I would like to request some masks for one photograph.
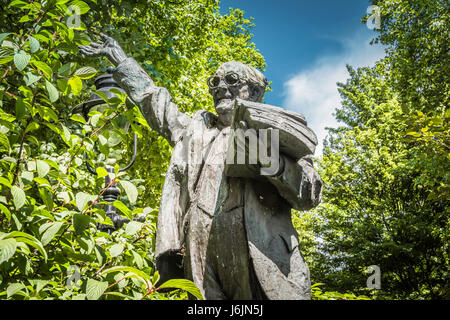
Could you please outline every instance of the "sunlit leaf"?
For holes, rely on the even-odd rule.
[[[97,71],[95,68],[87,66],[88,67],[83,67],[75,71],[74,75],[78,76],[81,79],[89,79],[96,75]]]
[[[9,260],[14,254],[16,250],[17,244],[15,239],[3,239],[5,240],[0,240],[0,265],[4,262]]]
[[[59,93],[57,88],[50,82],[47,79],[45,82],[46,88],[48,92],[50,101],[53,102],[57,101],[59,97]]]
[[[42,178],[46,176],[50,170],[50,167],[45,161],[41,160],[37,159],[39,160],[36,160],[36,165],[38,176]]]
[[[64,223],[60,221],[56,221],[58,222],[54,222],[46,229],[41,238],[41,244],[45,246],[52,241],[55,236],[63,225]]]
[[[14,58],[14,63],[18,70],[22,71],[27,65],[30,60],[31,56],[24,52],[25,51],[20,51],[20,52],[15,54],[13,60]]]
[[[128,199],[131,203],[135,203],[137,199],[138,193],[138,191],[134,184],[128,181],[126,181],[120,180],[119,182],[125,191],[127,195]]]
[[[31,53],[34,53],[39,50],[40,46],[39,41],[35,38],[31,36],[28,37],[30,48]]]
[[[122,244],[114,244],[110,249],[110,254],[113,258],[118,256],[122,253],[124,249],[124,245]]]
[[[77,214],[74,214],[72,219],[73,225],[77,234],[82,234],[84,230],[88,228],[90,223],[90,216],[85,214],[81,214],[75,213]]]
[[[68,85],[69,84],[72,90],[73,94],[77,96],[78,95],[81,93],[83,85],[81,79],[77,75],[73,75],[68,81]]]
[[[108,282],[106,282],[98,281],[93,279],[89,279],[87,280],[86,289],[86,298],[89,300],[98,300],[104,292],[108,286]]]
[[[194,296],[199,300],[203,300],[203,297],[200,291],[196,285],[191,281],[186,279],[171,279],[159,286],[160,289],[165,288],[175,288],[184,290],[188,292]]]
[[[20,188],[16,186],[12,186],[11,191],[11,192],[13,199],[14,204],[17,210],[19,210],[25,204],[26,196],[24,191]]]

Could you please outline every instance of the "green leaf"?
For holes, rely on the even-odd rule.
[[[25,78],[24,76],[25,83],[28,87],[29,86],[41,79],[41,76],[39,76],[35,75],[30,72],[27,72]]]
[[[16,112],[16,116],[17,120],[18,120],[22,119],[26,112],[26,106],[22,98],[18,98],[16,101],[15,106]]]
[[[26,2],[19,0],[15,0],[10,2],[9,7],[11,7],[15,6],[20,8],[24,8],[30,5]]]
[[[46,229],[41,238],[41,244],[45,246],[51,242],[62,226],[63,226],[64,222],[60,221],[55,222],[51,223],[51,226]]]
[[[67,143],[71,142],[70,141],[71,134],[67,127],[62,124],[61,125],[63,129],[63,134],[62,136],[65,142]]]
[[[70,200],[70,196],[68,192],[64,191],[63,192],[59,192],[57,195],[58,200],[63,201],[61,202],[68,203]]]
[[[203,297],[200,291],[196,285],[191,281],[186,279],[171,279],[162,284],[159,288],[159,289],[164,288],[175,288],[184,290],[195,296],[198,300],[203,300]]]
[[[45,62],[39,61],[32,61],[32,65],[33,63],[39,70],[43,72],[47,79],[50,79],[52,75],[53,71],[52,70]]]
[[[90,216],[88,215],[77,213],[73,215],[72,222],[76,233],[78,234],[82,234],[85,229],[89,227],[90,221]]]
[[[0,151],[4,151],[9,152],[10,150],[10,145],[9,141],[8,136],[0,132]]]
[[[14,51],[9,48],[0,48],[0,65],[5,64],[13,60]]]
[[[26,15],[27,16],[22,16],[19,21],[19,23],[27,22],[31,20],[30,16]]]
[[[16,210],[19,210],[25,204],[26,196],[24,191],[20,188],[16,186],[13,186],[11,189],[11,193],[13,197],[13,200]]]
[[[98,136],[99,141],[101,146],[105,146],[108,141],[108,140],[104,135],[100,134]]]
[[[134,261],[138,268],[140,268],[140,269],[144,267],[144,261],[141,255],[133,250],[131,250],[132,256],[133,254]]]
[[[39,50],[40,46],[39,41],[31,36],[28,37],[28,38],[30,46],[31,53],[34,53]]]
[[[151,282],[151,278],[149,275],[142,271],[132,267],[126,266],[116,266],[103,271],[101,274],[105,274],[113,272],[118,272],[122,271],[125,272],[129,272],[135,275],[145,281],[150,282]]]
[[[49,95],[49,98],[52,103],[58,100],[59,96],[59,93],[57,89],[52,83],[47,80],[46,80],[45,84]]]
[[[80,94],[82,90],[82,83],[81,78],[75,75],[69,79],[68,82],[72,90],[72,93],[76,96]]]
[[[27,171],[22,171],[22,173],[20,175],[21,179],[22,177],[22,181],[24,184],[28,184],[32,182],[34,177],[34,176],[33,172]]]
[[[50,166],[44,161],[38,159],[37,161],[36,159],[36,165],[38,176],[42,178],[46,176],[50,170]]]
[[[94,249],[97,259],[97,260],[100,265],[103,265],[105,263],[106,259],[107,258],[105,253],[102,247],[95,245]]]
[[[124,189],[127,195],[128,199],[131,203],[135,203],[137,199],[138,193],[138,191],[136,187],[131,182],[120,180],[120,183]]]
[[[45,232],[52,224],[54,222],[48,222],[39,226],[39,234],[41,234]],[[51,218],[54,219],[54,217]]]
[[[79,9],[79,14],[83,14],[88,12],[90,9],[90,7],[84,2],[79,0],[75,0],[71,2],[70,3],[68,6],[77,6]],[[78,15],[78,12],[77,13]]]
[[[28,184],[32,182],[34,177],[34,176],[33,172],[26,171],[22,171],[21,176],[22,179],[25,184]]]
[[[119,200],[116,200],[111,204],[119,210],[131,221],[132,219],[132,211],[124,204]]]
[[[0,184],[7,186],[9,188],[13,187],[12,186],[9,180],[3,177],[0,177]]]
[[[81,79],[87,79],[91,78],[96,75],[97,71],[95,68],[87,66],[88,67],[83,67],[77,70],[75,70],[77,71],[73,74],[77,76]]]
[[[21,290],[26,288],[24,284],[20,283],[13,283],[9,285],[6,291],[7,293],[7,298],[9,298],[19,292],[21,292]]]
[[[88,255],[91,253],[95,246],[94,239],[87,236],[87,235],[84,235],[76,237],[76,240],[80,246],[80,253],[83,254]],[[90,257],[86,257],[86,261],[91,259]]]
[[[53,131],[58,134],[61,134],[61,130],[55,125],[50,123],[45,122],[44,124],[48,127]]]
[[[96,171],[98,178],[101,178],[109,175],[109,174],[104,167],[98,167],[97,166]]]
[[[0,203],[0,211],[3,212],[9,221],[11,220],[11,214],[8,208],[4,206],[4,205]]]
[[[80,192],[75,195],[76,205],[79,210],[79,211],[83,211],[86,208],[89,201],[93,201],[98,197],[82,192]]]
[[[124,249],[124,245],[122,244],[115,244],[109,249],[111,257],[113,258],[118,256],[122,253]]]
[[[58,74],[62,76],[67,77],[71,74],[72,69],[74,65],[74,63],[73,62],[69,62],[60,67],[58,71]]]
[[[26,128],[25,131],[25,133],[36,130],[40,127],[38,122],[30,122]]]
[[[88,279],[86,286],[86,296],[88,300],[98,300],[107,288],[108,286],[108,282],[105,282],[97,281],[93,279]]]
[[[445,118],[450,118],[450,108],[447,108],[445,112]]]
[[[125,232],[126,234],[131,236],[137,233],[142,227],[142,223],[137,221],[130,221],[126,226]]]
[[[95,125],[96,127],[99,120],[102,115],[101,113],[97,113],[93,115],[92,115],[90,119],[91,121],[91,125],[95,127]]]
[[[6,37],[12,33],[1,33],[0,36],[0,45]]]
[[[36,280],[36,291],[34,292],[38,293],[48,284],[49,284],[50,281],[46,280],[43,280],[40,279]]]
[[[18,242],[23,242],[28,244],[36,248],[41,252],[44,257],[45,261],[47,261],[48,256],[41,242],[33,236],[29,234],[23,232],[17,231],[13,231],[7,235],[7,238],[14,238]]]
[[[31,56],[23,51],[19,51],[21,52],[15,54],[13,60],[14,58],[14,63],[18,70],[21,71],[25,68],[30,60]]]
[[[49,187],[51,186],[48,180],[44,178],[35,177],[33,180],[37,182],[40,188],[41,187]]]
[[[7,261],[13,256],[15,252],[17,247],[17,243],[15,239],[3,239],[5,240],[0,240],[0,264],[1,264],[6,261]]]
[[[39,191],[41,198],[43,201],[47,209],[47,210],[51,211],[53,208],[53,198],[51,192],[46,188],[39,188]]]
[[[105,92],[101,91],[97,91],[99,90],[93,92],[93,93],[98,96],[102,99],[107,103],[108,101],[108,97]]]
[[[87,123],[86,122],[83,116],[82,116],[78,114],[74,114],[69,118],[72,120],[79,122],[83,124]]]

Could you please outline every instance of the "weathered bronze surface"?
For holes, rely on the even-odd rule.
[[[193,281],[199,287],[205,299],[311,299],[310,272],[298,247],[298,235],[291,222],[291,209],[308,210],[318,205],[321,198],[322,183],[312,164],[311,156],[317,143],[314,133],[308,128],[302,115],[260,103],[265,91],[266,79],[258,70],[238,62],[228,62],[222,65],[208,81],[218,116],[202,109],[191,117],[180,112],[166,89],[155,85],[153,81],[134,59],[127,57],[116,41],[102,34],[104,43],[80,47],[80,52],[89,56],[101,55],[106,57],[117,67],[113,77],[138,106],[151,127],[167,139],[173,150],[163,189],[158,219],[156,251],[156,264],[161,276],[161,281],[184,277]],[[276,170],[268,174],[259,152],[254,163],[234,163],[227,160],[233,143],[236,129],[252,131],[259,135],[258,129],[278,130],[280,152],[276,154]],[[244,144],[241,149],[248,155],[252,146]]]

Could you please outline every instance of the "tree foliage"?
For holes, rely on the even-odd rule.
[[[435,0],[395,1],[372,1],[380,8],[381,29],[377,40],[387,46],[387,56],[371,68],[348,68],[350,77],[346,83],[338,84],[342,100],[336,111],[336,117],[343,125],[329,131],[319,169],[324,185],[323,203],[301,221],[302,228],[310,231],[302,241],[309,247],[308,258],[313,278],[326,284],[325,289],[361,293],[379,298],[424,299],[448,297],[449,271],[449,227],[448,202],[449,156],[448,65],[448,2]],[[367,269],[372,264],[381,268],[381,291],[371,290],[366,288]]]
[[[417,151],[417,155],[412,161],[421,173],[414,182],[431,190],[429,197],[435,199],[450,200],[449,177],[448,165],[450,144],[449,135],[449,123],[450,113],[448,109],[449,101],[450,56],[448,38],[450,31],[450,6],[448,1],[440,0],[388,1],[371,1],[379,7],[382,21],[378,37],[374,40],[387,46],[387,62],[390,67],[389,83],[392,88],[397,92],[402,110],[401,118],[408,125],[403,129],[407,140],[412,142]]]
[[[138,109],[123,95],[106,101],[102,111],[92,111],[88,120],[72,112],[74,106],[88,99],[94,88],[93,78],[106,71],[107,63],[100,59],[87,59],[78,53],[78,47],[97,40],[96,35],[103,31],[119,41],[127,53],[141,63],[157,84],[167,87],[181,110],[188,113],[213,106],[205,79],[225,60],[237,60],[262,68],[265,61],[251,42],[251,21],[243,18],[243,12],[236,9],[223,16],[218,11],[218,2],[209,0],[163,1],[82,1],[76,0],[2,1],[0,12],[0,193],[0,299],[173,299],[186,298],[186,292],[200,298],[198,290],[187,280],[174,280],[161,286],[184,289],[171,294],[161,294],[156,287],[158,276],[153,264],[154,235],[162,184],[170,155],[170,146],[148,127]],[[129,219],[145,215],[145,222],[132,221],[111,234],[99,231],[98,224],[112,224],[103,209],[102,191],[106,174],[105,163],[115,167],[111,178],[123,191],[115,206]],[[118,151],[110,147],[112,139],[119,137],[123,144],[131,146],[133,133],[138,133],[140,154],[134,166],[125,173],[118,173],[119,163],[111,162],[111,158],[121,159],[121,167],[130,159],[130,147]],[[95,176],[88,172],[85,165],[85,152],[93,167],[100,165]],[[127,119],[132,128],[125,134],[119,129],[121,121]]]

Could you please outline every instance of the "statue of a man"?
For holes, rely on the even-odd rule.
[[[139,107],[150,126],[168,140],[173,150],[163,189],[158,218],[155,259],[156,266],[163,281],[173,278],[186,278],[192,280],[199,288],[206,299],[311,299],[309,270],[298,246],[298,236],[291,222],[291,208],[307,210],[316,206],[320,203],[322,182],[312,165],[311,157],[303,157],[297,161],[284,154],[279,154],[280,166],[274,174],[262,176],[257,169],[260,164],[251,164],[254,170],[247,170],[240,177],[240,170],[235,170],[231,176],[226,174],[225,163],[233,113],[236,99],[258,102],[262,100],[267,82],[263,74],[256,69],[238,62],[225,62],[208,81],[217,115],[204,110],[198,111],[191,117],[179,111],[166,88],[158,87],[134,59],[127,57],[116,40],[102,34],[103,44],[94,43],[80,47],[80,52],[89,56],[106,56],[116,67],[113,77]]]

